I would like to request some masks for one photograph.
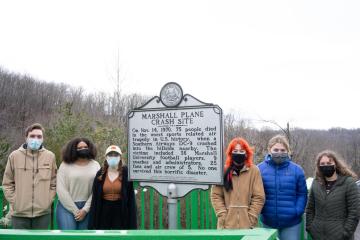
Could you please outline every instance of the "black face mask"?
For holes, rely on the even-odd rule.
[[[77,154],[78,158],[85,158],[89,159],[90,157],[90,150],[86,148],[84,149],[77,150]]]
[[[329,178],[329,177],[333,176],[333,175],[335,172],[335,165],[327,165],[325,166],[319,166],[319,169],[320,171],[324,176]]]
[[[232,159],[235,164],[239,167],[242,168],[244,166],[246,158],[246,153],[232,153]]]
[[[284,152],[286,153],[279,153],[275,152],[277,153],[271,153],[272,159],[276,164],[280,164],[286,161],[289,156],[288,153]]]

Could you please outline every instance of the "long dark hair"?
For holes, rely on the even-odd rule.
[[[345,162],[336,152],[329,150],[324,150],[317,155],[316,160],[315,178],[321,183],[324,184],[325,182],[325,178],[319,168],[320,164],[320,161],[323,156],[325,156],[331,159],[335,162],[336,173],[345,176],[350,176],[357,180],[358,176],[351,170]]]
[[[62,151],[62,161],[69,164],[74,163],[77,159],[78,158],[77,153],[77,145],[81,142],[82,142],[86,143],[90,152],[90,159],[95,159],[97,154],[96,146],[88,139],[86,138],[75,138],[71,140],[64,146],[64,147]]]

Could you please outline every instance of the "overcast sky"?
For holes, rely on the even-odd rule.
[[[68,0],[54,1],[36,1],[0,0],[0,66],[10,71],[28,74],[38,79],[50,82],[60,82],[83,87],[89,91],[110,91],[115,87],[116,70],[119,65],[122,92],[145,94],[150,96],[159,95],[160,89],[166,82],[175,81],[182,86],[184,93],[189,93],[203,101],[215,103],[224,109],[225,114],[232,111],[235,115],[252,120],[253,126],[262,126],[261,120],[272,120],[285,127],[287,121],[293,127],[326,129],[333,127],[360,128],[359,94],[360,66],[360,1],[307,0],[219,1],[176,1],[168,0],[90,1]]]

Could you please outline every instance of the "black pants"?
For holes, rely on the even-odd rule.
[[[100,216],[100,229],[105,230],[119,229],[117,230],[125,229],[124,221],[127,219],[123,219],[122,209],[121,208],[122,202],[121,200],[113,201],[103,200],[102,203],[102,208]]]

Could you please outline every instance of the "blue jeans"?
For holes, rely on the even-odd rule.
[[[73,213],[69,211],[62,205],[60,201],[58,201],[56,212],[56,218],[58,226],[60,230],[83,230],[88,229],[88,222],[89,218],[87,214],[83,220],[79,222],[75,220]],[[82,202],[75,202],[76,206],[80,209],[84,206],[86,202],[84,201]]]
[[[298,224],[290,227],[277,229],[278,231],[278,236],[280,240],[300,240],[301,238],[301,222]],[[266,228],[271,228],[271,227],[264,224],[263,223],[263,227]]]

